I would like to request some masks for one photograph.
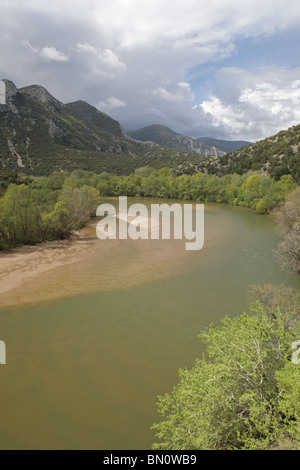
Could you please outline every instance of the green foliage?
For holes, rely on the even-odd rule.
[[[244,175],[226,175],[222,177],[201,173],[193,175],[185,175],[176,176],[173,171],[168,168],[163,168],[156,170],[147,167],[136,170],[135,175],[123,176],[112,175],[105,173],[97,187],[102,196],[117,196],[121,195],[134,196],[138,195],[149,197],[176,198],[185,200],[208,201],[241,205],[252,208],[262,214],[269,212],[283,202],[291,189],[295,187],[295,183],[290,175],[282,177],[278,182],[268,177],[258,174],[249,173]]]
[[[18,176],[17,172],[3,168],[0,168],[0,196],[4,194],[9,185],[18,181]]]
[[[264,309],[259,301],[252,303],[250,312],[231,319],[227,317],[223,320],[221,326],[211,326],[201,333],[200,337],[207,346],[207,356],[196,360],[195,365],[191,370],[179,370],[180,381],[170,394],[159,397],[158,408],[163,420],[153,426],[157,437],[157,443],[152,446],[156,449],[177,450],[195,449],[203,450],[270,449],[284,439],[288,439],[290,449],[300,444],[299,416],[300,410],[300,399],[299,366],[291,362],[292,341],[299,338],[299,303],[297,311],[286,308]],[[281,294],[287,298],[289,294],[281,288]]]
[[[71,172],[54,170],[49,176],[37,177],[7,173],[6,187],[12,179],[15,183],[9,186],[0,203],[0,248],[7,248],[25,243],[34,243],[48,239],[65,237],[71,231],[82,226],[88,219],[99,203],[99,196],[139,196],[167,198],[196,201],[208,201],[241,205],[252,208],[262,214],[267,213],[285,201],[296,184],[290,175],[284,175],[278,182],[268,177],[250,172],[244,175],[233,174],[220,177],[205,173],[199,173],[191,175],[183,174],[179,176],[172,169],[165,167],[154,169],[147,167],[143,167],[128,175],[117,175],[104,171],[99,174],[79,168],[75,169]],[[22,233],[19,229],[24,224]]]
[[[299,148],[300,134],[300,125],[291,128],[286,131],[280,131],[277,135],[248,146],[239,149],[233,153],[219,159],[215,172],[220,175],[228,173],[228,174],[235,173],[244,174],[250,170],[257,171],[263,171],[277,181],[284,176],[292,176],[294,181],[299,184],[300,182],[300,152]]]
[[[55,173],[48,178],[27,179],[21,184],[11,184],[0,201],[0,249],[6,249],[25,244],[33,244],[49,240],[66,237],[70,232],[79,228],[94,214],[97,207],[101,201],[98,190],[85,184],[84,178],[78,179],[62,172],[61,174]]]
[[[297,273],[300,279],[300,189],[299,186],[296,190],[289,194],[285,203],[276,213],[279,224],[282,234],[282,240],[279,245],[277,251],[277,257],[282,267],[286,268],[289,271]]]

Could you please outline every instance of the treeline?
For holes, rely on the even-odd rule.
[[[169,394],[159,397],[158,408],[162,420],[153,426],[156,434],[154,449],[169,450],[298,450],[300,445],[300,357],[296,347],[299,342],[300,293],[288,288],[265,285],[251,289],[251,304],[250,311],[232,319],[226,317],[220,326],[211,326],[202,332],[199,337],[207,346],[206,355],[201,359],[197,359],[193,368],[179,371],[180,381]]]
[[[50,177],[34,178],[25,177],[18,180],[17,184],[10,184],[4,195],[0,200],[0,249],[8,249],[19,245],[34,244],[48,240],[61,239],[66,237],[74,230],[81,228],[94,213],[101,200],[98,190],[91,186],[79,182],[78,178],[73,178],[65,173],[54,173]]]
[[[204,173],[176,176],[169,168],[156,169],[142,167],[126,177],[104,172],[100,174],[75,169],[72,173],[61,171],[55,171],[47,177],[21,176],[8,174],[3,186],[3,195],[0,201],[0,250],[24,244],[31,244],[66,237],[71,232],[81,227],[94,213],[100,201],[100,196],[137,196],[167,198],[195,201],[207,201],[245,206],[253,209],[262,214],[267,213],[284,202],[286,198],[297,186],[291,175],[283,175],[278,182],[269,177],[251,172],[244,175],[226,175],[222,177]]]
[[[278,182],[271,178],[251,172],[243,175],[232,174],[221,177],[204,173],[198,173],[194,175],[188,175],[174,176],[170,170],[166,168],[156,170],[146,167],[136,170],[134,174],[127,176],[117,176],[106,173],[97,176],[99,180],[97,188],[102,196],[117,196],[121,195],[169,198],[198,201],[206,201],[239,205],[253,208],[259,213],[267,213],[284,201],[287,195],[298,186],[290,175],[283,175]]]

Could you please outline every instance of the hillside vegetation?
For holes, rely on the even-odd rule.
[[[242,174],[250,170],[260,171],[267,175],[269,175],[277,180],[283,175],[291,175],[299,184],[300,180],[300,124],[285,131],[282,131],[273,136],[246,147],[241,148],[235,152],[225,156],[221,159],[210,160],[207,166],[211,172],[219,174],[228,174],[235,173]]]

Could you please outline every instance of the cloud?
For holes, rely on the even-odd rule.
[[[172,93],[170,92],[166,89],[162,87],[160,87],[158,88],[152,92],[152,95],[159,100],[170,102],[182,102],[184,101],[184,97],[183,94],[179,93]]]
[[[41,56],[50,61],[64,62],[69,60],[69,59],[65,54],[60,51],[59,51],[53,46],[49,47],[47,46],[45,47],[44,47],[40,53]]]
[[[238,139],[243,138],[250,140],[256,140],[277,132],[300,122],[300,111],[299,107],[300,97],[300,86],[296,85],[300,83],[297,79],[300,75],[300,68],[292,69],[275,68],[271,67],[251,72],[244,69],[232,68],[227,68],[219,71],[219,84],[209,98],[193,108],[195,112],[201,108],[201,118],[205,117],[216,130],[225,136],[229,133]]]
[[[105,101],[99,101],[97,105],[97,108],[103,111],[107,111],[105,112],[111,111],[117,108],[119,108],[126,107],[126,103],[119,99],[115,97],[110,97]]]
[[[48,61],[65,62],[69,60],[69,57],[67,56],[62,52],[58,50],[53,46],[46,46],[41,49],[37,47],[33,47],[29,41],[25,40],[24,40],[20,43],[33,53],[37,54],[42,57]]]
[[[108,48],[97,48],[87,42],[83,44],[77,44],[76,49],[77,53],[84,55],[86,60],[88,60],[93,63],[93,67],[94,71],[98,70],[99,73],[110,73],[121,72],[126,70],[126,65],[118,56],[118,55]]]
[[[206,133],[212,136],[232,138],[236,136],[255,139],[272,134],[281,126],[287,127],[298,119],[298,112],[293,102],[297,98],[298,88],[292,88],[292,83],[300,78],[291,42],[279,43],[284,52],[284,62],[275,59],[276,47],[269,49],[270,53],[257,58],[245,48],[241,55],[240,44],[259,44],[262,52],[268,38],[277,37],[292,30],[296,31],[300,20],[300,3],[293,0],[276,1],[272,0],[209,0],[162,0],[158,2],[133,0],[78,0],[75,5],[73,1],[45,2],[38,0],[0,0],[0,77],[12,79],[18,87],[38,83],[45,87],[63,103],[82,99],[95,106],[99,105],[121,123],[125,129],[132,129],[159,122],[179,132],[198,137]],[[300,35],[295,35],[297,45]]]

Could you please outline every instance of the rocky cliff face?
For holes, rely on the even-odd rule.
[[[64,107],[63,103],[62,103],[52,96],[44,87],[37,85],[34,85],[22,88],[19,90],[21,93],[26,95],[33,99],[34,99],[45,105],[49,105],[53,107],[58,109],[62,109]]]

